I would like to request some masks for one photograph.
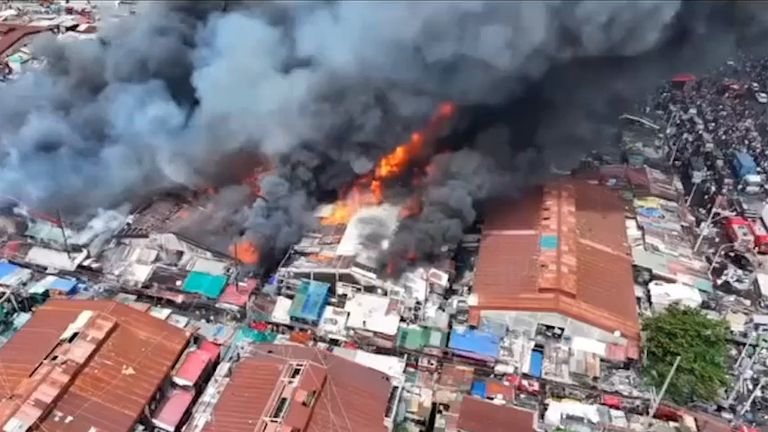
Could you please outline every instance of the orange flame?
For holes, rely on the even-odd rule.
[[[369,206],[377,204],[377,201],[371,193],[359,185],[354,185],[344,198],[335,203],[332,213],[328,216],[322,219],[320,223],[324,225],[346,225],[352,217],[363,207]]]
[[[447,121],[455,114],[456,108],[454,103],[450,102],[445,102],[440,104],[437,110],[426,127],[420,131],[414,132],[411,136],[409,141],[396,147],[390,154],[384,156],[378,163],[374,171],[374,176],[370,188],[372,193],[378,202],[383,201],[383,182],[401,175],[413,160],[418,157],[423,155],[425,142],[430,142],[435,139]]]
[[[259,251],[256,245],[252,241],[244,240],[233,244],[230,248],[230,253],[245,265],[254,265],[258,264],[260,257]]]
[[[383,201],[384,184],[387,180],[400,177],[416,158],[424,156],[426,143],[431,143],[439,134],[448,120],[455,114],[456,108],[453,102],[443,102],[438,108],[426,127],[420,131],[414,132],[408,141],[398,146],[390,153],[381,158],[374,168],[372,174],[359,180],[335,205],[332,214],[322,219],[320,223],[324,225],[345,225],[361,207],[379,204]],[[420,213],[420,202],[410,204],[405,212],[405,217]],[[368,183],[367,191],[360,183]]]

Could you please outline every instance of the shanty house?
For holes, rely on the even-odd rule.
[[[212,412],[202,415],[200,423],[194,418],[190,423],[190,432],[250,432],[254,431],[347,432],[383,432],[392,430],[394,413],[397,406],[400,389],[386,373],[364,366],[321,349],[286,345],[256,344],[248,355],[233,366],[229,380],[213,405]]]
[[[4,430],[129,432],[138,424],[151,425],[150,416],[163,396],[161,388],[167,381],[171,369],[187,346],[190,335],[185,331],[139,310],[113,301],[67,300],[49,300],[33,316],[0,350],[0,424]]]

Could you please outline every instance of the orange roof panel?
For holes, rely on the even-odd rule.
[[[285,424],[309,432],[383,432],[387,430],[384,421],[387,404],[392,386],[387,375],[316,348],[286,345],[259,344],[254,346],[251,355],[234,366],[232,377],[214,408],[211,420],[205,426],[202,432],[253,432],[262,418],[268,414],[280,388],[280,379],[288,362],[301,361],[308,362],[304,376],[299,383],[294,396],[306,396],[304,392],[320,389],[310,409],[294,402],[290,404],[284,420]]]
[[[588,323],[609,332],[620,331],[626,338],[639,340],[639,324],[634,289],[632,262],[626,236],[624,204],[617,194],[607,188],[581,180],[569,179],[552,183],[543,188],[537,188],[490,216],[484,228],[476,269],[473,289],[478,301],[475,310],[510,310],[554,312]]]

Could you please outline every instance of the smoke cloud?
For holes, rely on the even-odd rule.
[[[312,223],[308,213],[322,194],[339,188],[361,173],[423,122],[440,101],[452,100],[470,114],[453,145],[469,144],[473,149],[436,157],[432,164],[438,172],[428,179],[423,214],[407,227],[424,252],[438,250],[442,244],[455,240],[463,227],[475,218],[473,203],[535,178],[532,166],[544,166],[568,152],[568,164],[595,132],[587,130],[579,141],[562,140],[581,126],[581,103],[593,96],[570,90],[596,87],[591,77],[562,75],[574,62],[598,60],[597,72],[605,71],[603,59],[641,58],[666,46],[681,27],[695,36],[727,34],[713,29],[713,6],[690,6],[688,11],[678,2],[583,2],[257,2],[191,2],[147,3],[144,12],[105,28],[100,40],[67,42],[42,39],[34,49],[49,60],[44,70],[30,72],[0,88],[0,191],[39,209],[59,208],[73,215],[97,207],[109,208],[172,186],[200,187],[209,184],[211,172],[228,169],[210,165],[240,151],[262,154],[277,162],[277,172],[261,181],[264,197],[249,206],[236,199],[221,199],[221,225],[241,222],[246,229],[236,235],[252,238],[267,247],[282,248],[292,243]],[[544,82],[549,84],[534,99],[552,104],[541,109],[547,118],[560,117],[564,124],[535,127],[544,117],[506,124],[504,136],[484,143],[476,135],[506,122],[501,120],[521,110],[519,101]],[[740,33],[756,39],[764,12],[758,13]],[[651,80],[640,71],[630,70],[626,76]],[[538,107],[531,105],[518,117],[529,118]],[[658,57],[653,57],[655,72],[663,72]],[[591,105],[601,105],[603,95],[590,100]],[[741,42],[730,39],[722,45],[731,47]],[[621,101],[634,92],[621,90]],[[733,23],[716,27],[733,31]],[[639,89],[628,79],[623,84]],[[690,38],[676,48],[686,48]]]

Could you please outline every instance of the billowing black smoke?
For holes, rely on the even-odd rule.
[[[514,197],[523,187],[545,181],[555,175],[572,169],[586,153],[597,151],[618,156],[617,116],[628,110],[635,110],[663,81],[680,72],[703,73],[722,64],[728,59],[737,59],[743,55],[765,55],[763,43],[768,32],[767,14],[748,4],[690,2],[683,4],[658,37],[658,43],[648,50],[626,55],[603,54],[571,57],[567,61],[551,63],[545,71],[501,103],[481,104],[463,107],[456,132],[448,139],[450,145],[459,146],[463,150],[450,156],[438,155],[433,162],[446,167],[445,158],[467,161],[463,175],[452,175],[451,164],[439,176],[431,175],[426,184],[425,209],[421,216],[404,222],[392,245],[392,256],[427,257],[441,252],[446,246],[456,244],[477,209],[485,200],[503,197]],[[477,184],[491,184],[491,188],[477,188]],[[620,51],[620,43],[613,47]]]
[[[245,229],[236,234],[278,248],[292,243],[311,221],[307,214],[322,194],[346,185],[427,118],[439,101],[455,100],[464,116],[453,145],[468,149],[434,160],[439,171],[428,178],[423,216],[405,226],[424,250],[439,249],[475,217],[473,203],[541,177],[541,169],[554,163],[563,169],[587,149],[605,144],[606,121],[619,107],[681,64],[688,70],[706,66],[741,43],[759,39],[764,13],[747,5],[683,4],[672,2],[192,2],[146,3],[147,11],[105,29],[101,40],[40,43],[36,50],[48,58],[48,67],[0,88],[0,191],[39,209],[59,208],[68,213],[113,206],[171,186],[208,184],[215,163],[241,151],[263,154],[278,163],[276,172],[263,180],[264,197],[251,206],[221,209],[223,225],[242,223]],[[520,100],[533,102],[521,107]]]

